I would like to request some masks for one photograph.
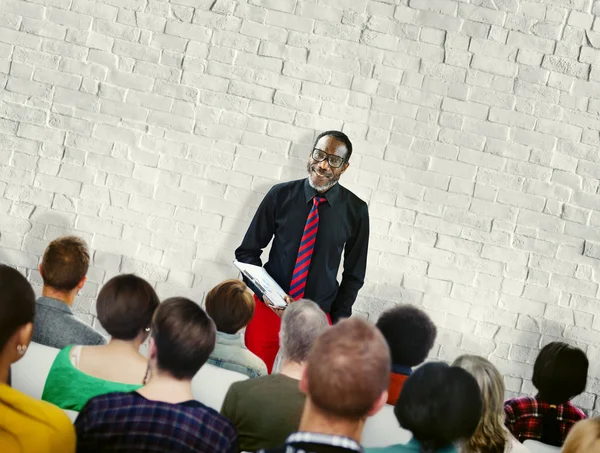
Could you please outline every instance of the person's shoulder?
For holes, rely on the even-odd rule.
[[[367,209],[367,203],[354,193],[350,190],[344,186],[338,183],[339,187],[340,193],[343,196],[347,199],[348,203],[362,209]]]
[[[507,440],[504,452],[507,453],[530,453],[530,450],[520,442],[507,430]]]
[[[568,401],[565,405],[566,407],[570,412],[573,416],[573,418],[583,419],[587,419],[587,415],[581,409],[576,406],[570,401]]]
[[[508,411],[517,417],[522,414],[530,411],[532,407],[537,407],[538,403],[535,397],[527,396],[523,396],[510,399],[504,402],[504,406],[505,412]]]
[[[234,382],[230,387],[230,392],[235,393],[242,395],[254,388],[262,386],[270,381],[272,375],[261,376],[261,377]]]
[[[194,401],[192,406],[186,406],[185,411],[191,416],[197,419],[201,426],[211,427],[225,435],[230,437],[235,435],[237,431],[234,425],[229,418],[223,415],[216,410],[198,401]]]
[[[302,188],[306,179],[307,178],[303,178],[303,179],[288,181],[278,183],[272,186],[268,193],[275,195],[281,193],[287,193],[291,191],[298,190]]]
[[[71,421],[64,411],[52,404],[45,401],[34,399],[25,395],[22,396],[27,403],[28,411],[35,416],[35,418],[41,422],[40,424],[47,427],[48,431],[54,434],[54,438],[59,440],[62,439],[67,441],[72,440],[74,446],[75,436],[73,426]]]
[[[73,314],[68,317],[69,321],[69,325],[72,329],[73,340],[72,344],[91,345],[106,344],[106,338],[98,331],[93,327],[83,321]]]
[[[104,408],[118,409],[125,406],[129,406],[142,399],[136,392],[111,392],[95,396],[89,399],[85,405],[88,409],[92,408],[100,410]]]
[[[287,449],[285,445],[280,446],[266,449],[261,449],[256,452],[257,453],[283,453],[287,451]]]
[[[365,452],[370,453],[400,453],[407,452],[411,451],[408,444],[404,445],[405,444],[396,444],[388,446],[384,447],[365,448]]]

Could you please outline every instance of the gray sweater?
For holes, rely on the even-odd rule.
[[[70,307],[65,303],[57,299],[46,297],[39,297],[36,302],[36,310],[34,322],[34,332],[32,340],[37,343],[56,348],[61,349],[69,345],[97,345],[106,343],[106,338],[92,327],[86,324],[74,315]]]

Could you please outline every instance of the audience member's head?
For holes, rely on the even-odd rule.
[[[426,453],[432,452],[450,445],[454,442],[470,438],[477,428],[481,415],[482,404],[479,387],[475,378],[464,369],[439,362],[425,364],[418,368],[406,381],[394,411],[399,422],[402,427],[412,432],[413,436],[421,445],[421,452]]]
[[[594,419],[583,420],[575,424],[569,433],[562,449],[562,453],[596,453],[600,452],[600,418],[592,418]]]
[[[8,376],[8,365],[19,360],[26,350],[30,342],[33,330],[33,323],[35,312],[35,295],[33,289],[24,276],[15,269],[5,265],[0,264],[0,367],[6,367],[6,369],[0,369],[0,382],[4,381],[4,375]]]
[[[309,351],[317,337],[329,326],[326,316],[319,306],[313,302],[308,300],[299,300],[287,306],[282,317],[280,332],[280,345],[284,361],[300,363],[305,362]]]
[[[56,239],[50,242],[45,251],[39,269],[41,275],[44,283],[44,287],[52,290],[54,294],[67,294],[74,293],[83,287],[89,266],[90,258],[89,250],[85,242],[81,239],[75,236],[64,236]]]
[[[583,392],[586,387],[589,363],[585,353],[580,349],[561,342],[551,342],[542,348],[534,364],[532,383],[538,389],[540,398],[554,405],[562,404]]]
[[[229,334],[235,334],[249,323],[254,313],[255,305],[254,299],[252,295],[248,290],[247,286],[240,280],[232,279],[223,282],[216,286],[206,294],[205,304],[207,312],[214,322],[218,331]]]
[[[376,412],[385,404],[391,364],[389,350],[384,338],[375,326],[359,318],[350,318],[342,321],[322,334],[316,341],[308,356],[307,365],[301,383],[301,389],[305,392],[310,403],[309,407],[326,417],[354,422],[362,420]]]
[[[454,361],[453,366],[459,367],[469,372],[476,380],[481,391],[482,407],[482,416],[475,432],[472,437],[465,442],[465,451],[472,453],[504,453],[507,440],[507,432],[504,426],[504,394],[505,390],[503,377],[495,366],[485,358],[472,355],[464,355],[459,357]]]
[[[425,359],[433,346],[437,333],[436,327],[428,315],[420,309],[410,305],[401,305],[392,308],[382,313],[376,324],[389,345],[393,364],[411,367],[421,364]]]
[[[159,373],[166,373],[177,380],[191,380],[201,367],[205,364],[215,345],[216,331],[215,324],[200,306],[188,299],[181,297],[166,299],[157,309],[152,321],[152,336],[150,348],[150,359],[155,362],[155,366]]]
[[[152,286],[145,280],[132,274],[124,274],[112,278],[103,286],[98,295],[96,307],[99,322],[109,335],[114,339],[126,341],[139,340],[144,341],[149,334],[152,317],[160,302]]]

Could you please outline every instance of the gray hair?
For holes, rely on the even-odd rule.
[[[302,299],[287,306],[282,317],[281,327],[279,336],[282,355],[285,360],[301,363],[306,360],[308,353],[316,339],[329,325],[326,315],[317,304],[309,300]]]

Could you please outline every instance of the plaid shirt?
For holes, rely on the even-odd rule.
[[[276,448],[259,450],[258,453],[364,453],[361,445],[354,440],[344,436],[332,435],[308,432],[297,432],[290,435],[283,446]]]
[[[522,397],[506,401],[504,405],[505,415],[505,423],[510,432],[521,442],[527,439],[541,440],[542,436],[543,419],[550,409],[550,404],[535,397]],[[586,418],[586,414],[568,402],[556,406],[557,418],[560,426],[562,441],[563,443],[573,425],[577,422]]]
[[[77,453],[125,452],[132,453],[136,452],[219,453],[237,453],[237,432],[231,422],[214,410],[196,401],[174,404],[148,400],[136,392],[129,393],[111,393],[93,398],[84,406],[75,423],[77,435]]]

